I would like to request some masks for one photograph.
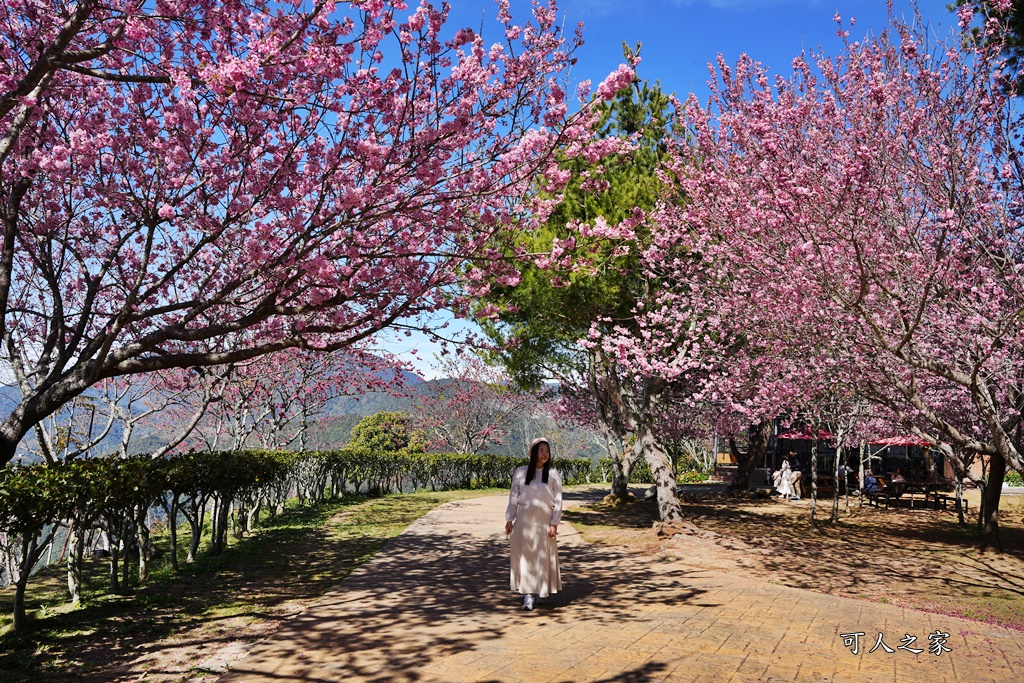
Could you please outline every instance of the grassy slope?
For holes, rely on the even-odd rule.
[[[390,496],[382,499],[351,499],[290,511],[230,547],[219,557],[204,555],[192,565],[181,564],[182,574],[173,577],[165,561],[157,560],[149,581],[126,596],[106,595],[105,562],[88,561],[84,606],[73,610],[66,603],[65,574],[56,567],[32,578],[27,602],[33,618],[32,631],[21,637],[10,631],[13,590],[0,591],[0,679],[6,683],[21,681],[99,680],[135,680],[145,673],[147,681],[177,681],[202,675],[203,662],[226,645],[253,642],[276,629],[280,623],[332,588],[410,523],[441,503],[492,493],[484,490]]]

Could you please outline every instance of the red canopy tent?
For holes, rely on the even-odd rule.
[[[915,446],[922,447],[932,447],[933,443],[912,435],[900,435],[877,440],[869,442],[873,445],[896,447],[911,447]]]

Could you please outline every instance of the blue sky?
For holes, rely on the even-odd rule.
[[[720,52],[732,63],[744,52],[779,73],[788,73],[792,59],[806,49],[825,48],[827,52],[838,49],[836,13],[845,19],[857,18],[850,35],[856,40],[872,30],[878,32],[887,24],[886,0],[560,0],[559,9],[569,27],[582,20],[585,43],[573,75],[574,80],[590,79],[596,84],[622,61],[621,43],[643,42],[640,76],[652,81],[660,80],[665,90],[674,91],[682,100],[689,92],[706,93],[707,65]],[[482,10],[491,22],[494,15],[492,0],[452,0],[454,20],[479,28]],[[933,25],[941,24],[943,34],[956,20],[945,8],[947,0],[922,0],[923,17]],[[529,3],[512,0],[513,18],[521,18]],[[896,0],[895,13],[911,15],[909,1]]]
[[[779,74],[789,74],[791,61],[804,50],[836,53],[840,47],[834,15],[839,14],[855,40],[880,31],[887,25],[886,0],[560,0],[559,9],[568,27],[583,21],[585,44],[577,54],[578,61],[570,78],[575,82],[590,79],[596,85],[622,62],[622,43],[643,42],[639,77],[652,81],[660,80],[663,89],[683,99],[692,91],[702,99],[707,95],[708,65],[721,52],[731,64],[744,52]],[[436,377],[429,364],[438,347],[418,333],[410,338],[388,335],[381,339],[381,346],[413,362],[424,378]],[[452,7],[450,26],[480,28],[483,14],[485,40],[495,34],[495,4],[490,0],[451,0]],[[955,23],[955,17],[945,9],[947,0],[921,0],[922,15],[938,34],[945,35]],[[521,0],[512,0],[513,17],[522,21],[530,4]],[[895,14],[912,17],[911,2],[894,0]],[[419,351],[419,359],[414,359],[407,353],[414,348]]]

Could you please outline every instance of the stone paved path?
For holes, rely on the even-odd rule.
[[[1024,633],[955,618],[809,592],[675,563],[659,562],[586,544],[566,523],[559,528],[564,590],[533,612],[519,612],[520,597],[508,591],[507,544],[503,531],[504,497],[488,497],[445,504],[417,521],[350,577],[234,665],[222,682],[504,681],[555,682],[731,681],[950,682],[1024,681]],[[918,637],[912,646],[926,649],[924,653],[869,651],[881,631],[888,647],[897,649],[906,633]],[[928,653],[927,635],[938,630],[950,634],[947,651],[938,656]],[[838,634],[863,631],[856,656]]]

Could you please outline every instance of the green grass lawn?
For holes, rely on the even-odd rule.
[[[203,674],[196,667],[221,642],[238,639],[255,641],[273,631],[279,623],[336,585],[413,521],[441,503],[490,494],[498,491],[458,491],[394,495],[378,499],[350,498],[285,512],[239,542],[233,538],[226,552],[216,558],[203,551],[195,563],[184,564],[184,550],[188,544],[187,524],[179,542],[181,574],[173,575],[164,557],[151,562],[150,579],[123,596],[107,595],[106,561],[86,560],[83,605],[72,609],[67,602],[66,569],[54,566],[31,578],[26,602],[30,613],[30,631],[17,635],[11,630],[13,589],[0,591],[0,681],[123,680],[182,680]],[[167,553],[167,537],[156,537],[157,545]]]

